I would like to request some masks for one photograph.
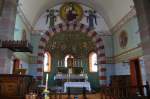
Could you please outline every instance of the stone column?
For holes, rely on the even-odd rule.
[[[13,66],[12,62],[12,58],[13,52],[11,50],[7,49],[0,49],[0,74],[11,74],[12,72]]]
[[[150,0],[134,0],[136,10],[138,19],[140,32],[141,38],[141,42],[144,53],[144,60],[146,68],[145,71],[146,69],[147,75],[147,79],[149,82],[150,84]]]
[[[3,8],[2,11],[2,15],[0,17],[0,39],[2,40],[13,39],[14,37],[14,33],[15,23],[16,17],[17,5],[17,1],[19,0],[4,0]]]
[[[4,0],[2,11],[0,18],[0,40],[13,40],[14,38],[14,32],[15,24],[16,16],[17,6],[18,0]],[[8,49],[0,48],[0,73],[11,73],[11,71],[10,71],[12,67],[11,58],[13,54],[13,52],[12,51]]]

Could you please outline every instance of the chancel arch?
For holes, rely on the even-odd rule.
[[[91,40],[95,43],[96,47],[95,50],[96,48],[97,58],[97,62],[99,69],[98,67],[99,77],[100,85],[105,85],[106,83],[107,78],[105,74],[106,71],[102,71],[105,69],[106,59],[104,45],[102,38],[93,30],[91,29],[87,26],[83,24],[75,23],[71,23],[67,24],[61,24],[57,25],[52,28],[51,28],[46,32],[42,36],[40,40],[38,49],[39,49],[38,53],[38,57],[37,64],[39,64],[39,68],[43,69],[42,68],[43,64],[44,52],[45,47],[50,37],[53,37],[55,34],[60,33],[64,31],[68,31],[66,32],[73,31],[77,31],[82,33],[86,35],[91,38]],[[37,78],[42,78],[43,75],[42,74],[43,71],[37,71]]]

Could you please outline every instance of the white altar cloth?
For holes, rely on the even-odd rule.
[[[59,80],[64,79],[85,79],[85,75],[83,74],[78,75],[74,74],[69,74],[71,75],[65,74],[57,74],[54,76],[54,80],[61,79]]]
[[[81,88],[85,87],[87,89],[85,90],[91,91],[91,87],[89,82],[85,81],[87,82],[65,82],[64,85],[64,92],[67,92],[67,87],[76,87]]]

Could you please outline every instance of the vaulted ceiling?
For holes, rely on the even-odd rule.
[[[46,9],[50,8],[61,3],[63,3],[67,1],[72,1],[79,2],[86,5],[91,7],[93,8],[104,17],[105,20],[109,27],[111,28],[124,16],[130,11],[132,6],[134,5],[132,0],[19,0],[19,5],[23,12],[25,16],[32,26],[34,26],[36,22],[40,16],[40,15],[46,11]]]

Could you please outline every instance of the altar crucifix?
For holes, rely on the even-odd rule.
[[[73,63],[74,59],[74,58],[69,55],[68,60],[67,58],[68,70],[68,79],[70,82],[70,74],[72,74],[72,69],[73,65],[74,61]]]
[[[69,56],[67,60],[68,68],[69,68],[73,67],[74,63],[73,65],[74,61],[74,58],[70,56]]]

